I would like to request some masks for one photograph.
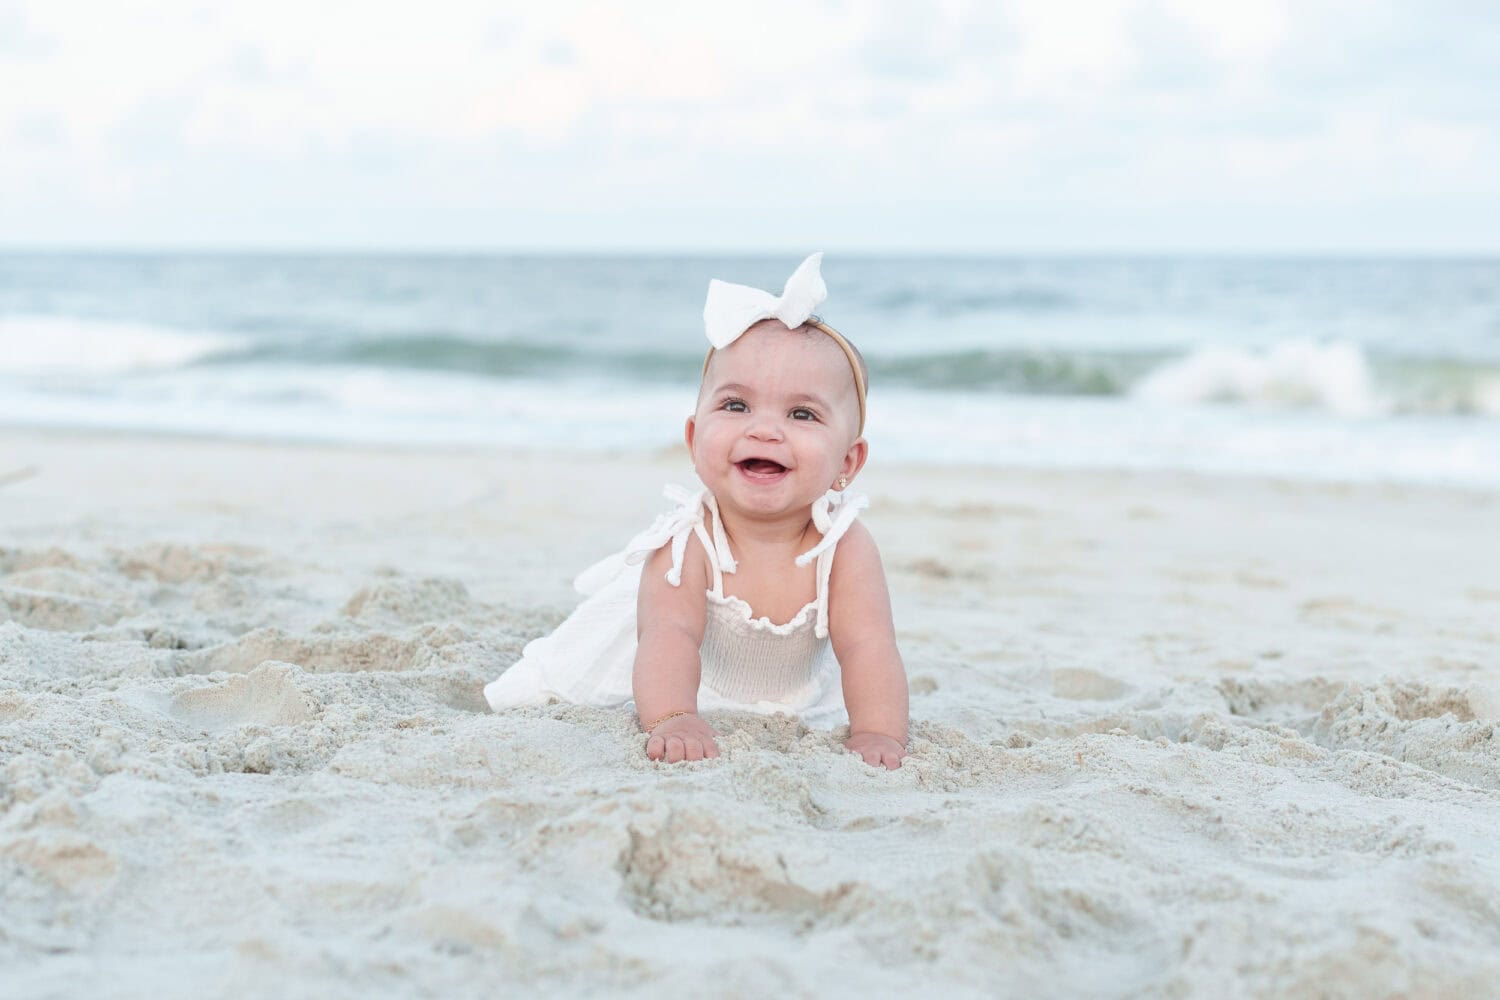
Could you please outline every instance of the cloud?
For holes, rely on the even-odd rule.
[[[1213,5],[1174,0],[893,3],[619,4],[581,0],[507,9],[471,0],[426,5],[154,2],[145,21],[139,6],[38,0],[1,7],[0,128],[9,146],[0,174],[0,241],[128,241],[551,245],[750,245],[802,233],[889,246],[1088,246],[1120,238],[1128,219],[1142,219],[1141,247],[1168,232],[1197,245],[1233,247],[1266,238],[1266,218],[1287,223],[1285,242],[1398,243],[1411,215],[1391,205],[1471,199],[1477,215],[1500,206],[1500,113],[1487,98],[1499,36],[1483,5],[1304,2]],[[1363,202],[1374,215],[1362,225],[1323,207]],[[1454,229],[1460,240],[1480,239],[1473,221]]]
[[[52,38],[36,29],[23,6],[14,0],[0,4],[0,59],[19,60],[36,60],[46,57],[56,46]]]

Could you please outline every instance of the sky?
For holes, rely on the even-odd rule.
[[[760,251],[1386,253],[1500,253],[1500,8],[1488,0],[1404,2],[1129,0],[682,2],[283,2],[0,0],[0,246],[404,250]]]

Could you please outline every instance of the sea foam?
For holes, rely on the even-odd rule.
[[[19,374],[110,374],[178,367],[239,346],[242,341],[227,334],[182,331],[155,325],[64,317],[19,315],[0,317],[0,372]]]
[[[1390,401],[1378,391],[1368,361],[1361,347],[1349,342],[1318,343],[1299,340],[1275,344],[1263,350],[1219,345],[1205,346],[1155,369],[1133,387],[1131,395],[1150,402],[1178,404],[1226,402],[1266,406],[1322,409],[1341,416],[1360,417],[1390,412]]]

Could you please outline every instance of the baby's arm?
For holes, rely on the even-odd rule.
[[[646,752],[651,759],[672,762],[719,757],[714,731],[697,715],[697,697],[701,676],[700,652],[706,621],[707,568],[701,546],[695,537],[690,539],[679,586],[673,587],[664,577],[671,564],[670,545],[659,549],[643,567],[638,595],[637,618],[638,647],[633,670],[633,696],[642,727],[651,726]]]
[[[905,670],[896,645],[889,594],[878,550],[868,530],[856,521],[840,541],[830,578],[829,629],[834,651],[842,670],[842,686],[852,732],[845,745],[871,765],[898,768],[904,755],[908,732],[909,695]]]

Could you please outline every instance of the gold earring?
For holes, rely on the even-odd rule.
[[[847,476],[840,476],[838,480],[838,486],[840,491],[846,489],[849,483]]]

